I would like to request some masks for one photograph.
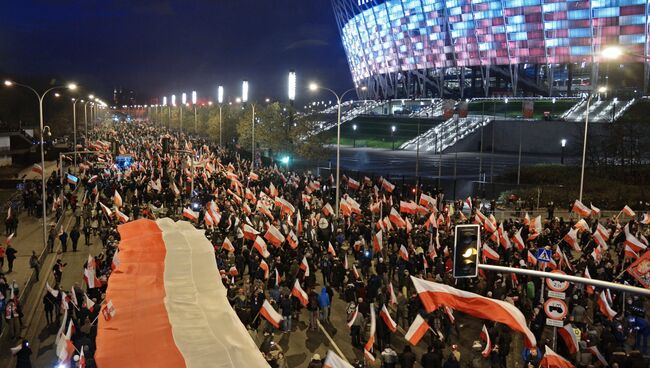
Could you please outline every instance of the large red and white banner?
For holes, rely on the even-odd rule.
[[[120,263],[109,282],[106,297],[118,312],[109,321],[99,317],[95,358],[98,366],[105,368],[122,368],[152,366],[163,368],[223,366],[232,367],[269,367],[264,358],[229,303],[214,258],[214,249],[203,233],[188,222],[163,219],[155,221],[142,219],[118,226],[121,239],[119,246]],[[145,351],[155,351],[155,354],[141,354]]]
[[[473,316],[479,318],[502,323],[523,334],[526,345],[530,348],[536,346],[536,341],[535,337],[528,327],[525,318],[519,309],[513,305],[504,301],[489,298],[465,291],[457,289],[447,285],[436,283],[413,277],[410,277],[426,310],[430,313],[442,306],[453,308],[453,309]]]

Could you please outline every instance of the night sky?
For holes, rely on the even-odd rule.
[[[295,69],[298,76],[298,103],[312,99],[306,85],[313,80],[338,91],[353,86],[331,5],[329,0],[111,0],[20,0],[5,3],[0,14],[0,71],[8,77],[23,76],[58,77],[74,81],[109,100],[114,86],[135,90],[141,103],[146,103],[145,99],[197,90],[200,98],[209,95],[215,101],[217,85],[224,84],[228,98],[241,94],[241,79],[248,79],[251,87],[250,98],[262,100],[267,97],[286,101],[286,80],[289,69]]]

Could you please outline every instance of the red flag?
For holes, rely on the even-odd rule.
[[[194,211],[189,208],[184,208],[182,215],[184,217],[190,220],[191,221],[196,222],[198,219],[198,213]]]
[[[615,317],[617,313],[611,307],[608,301],[607,300],[605,291],[601,291],[599,295],[598,303],[601,313],[607,317],[607,319],[611,321]]]
[[[229,238],[226,237],[223,242],[222,247],[223,250],[224,248],[227,252],[232,253],[236,250],[235,249]]]
[[[280,247],[283,242],[285,241],[285,237],[282,234],[275,226],[271,225],[269,225],[269,227],[264,237],[267,240],[272,244],[277,247]]]
[[[489,357],[491,353],[492,349],[492,345],[488,331],[485,325],[483,325],[480,335],[481,340],[483,340],[486,344],[486,345],[481,354],[485,358]]]
[[[591,209],[584,205],[583,203],[576,199],[573,205],[572,210],[572,211],[582,217],[589,217],[591,214]]]
[[[309,265],[306,259],[306,256],[303,256],[303,258],[299,266],[299,268],[303,270],[304,272],[304,276],[306,277],[310,275],[309,266]]]
[[[408,251],[404,245],[401,245],[399,250],[399,254],[402,259],[407,262],[409,261],[409,255]]]
[[[579,252],[582,250],[581,249],[578,242],[577,233],[577,229],[573,228],[569,230],[569,231],[563,238],[563,240],[571,246],[575,251]]]
[[[624,214],[631,218],[633,218],[637,215],[635,213],[629,206],[625,205],[622,211]]]
[[[383,246],[383,235],[381,230],[379,230],[373,237],[373,243],[374,253],[378,253],[382,250]]]

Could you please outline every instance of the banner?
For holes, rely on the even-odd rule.
[[[650,251],[646,251],[643,255],[628,267],[627,272],[631,275],[640,283],[646,288],[650,288]]]

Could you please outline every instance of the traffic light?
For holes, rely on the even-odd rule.
[[[454,261],[453,268],[453,274],[454,278],[470,278],[478,276],[478,262],[480,238],[480,228],[478,224],[472,224],[470,225],[456,225],[455,230]]]

